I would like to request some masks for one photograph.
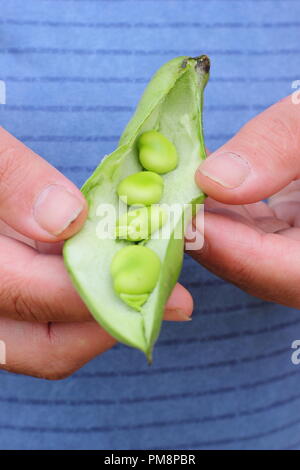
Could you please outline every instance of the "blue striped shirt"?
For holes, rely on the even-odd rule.
[[[291,92],[292,81],[299,79],[300,49],[299,45],[300,5],[297,0],[77,0],[12,0],[1,5],[0,80],[6,81],[7,103],[0,106],[1,124],[80,186],[105,154],[112,151],[148,80],[156,69],[174,56],[208,54],[212,62],[211,79],[206,91],[204,122],[207,146],[213,151],[233,135],[250,118]],[[291,343],[300,337],[300,317],[298,311],[262,301],[215,277],[187,257],[180,281],[191,290],[196,302],[192,324],[165,323],[156,348],[153,367],[149,368],[141,354],[122,345],[95,359],[71,377],[61,382],[52,382],[0,372],[0,448],[5,449],[272,449],[300,448],[299,379],[300,368],[291,363]]]

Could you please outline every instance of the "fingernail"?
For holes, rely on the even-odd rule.
[[[179,309],[176,309],[176,312],[178,316],[178,320],[181,321],[192,321],[192,317],[186,314],[183,310]]]
[[[39,226],[50,234],[56,236],[62,233],[71,223],[77,219],[84,207],[84,203],[77,197],[63,186],[52,184],[43,189],[36,200],[33,211],[35,219]]]
[[[173,308],[175,309],[167,309],[164,316],[165,320],[180,321],[191,321],[192,319],[190,316],[185,313],[185,311],[178,308]]]
[[[198,168],[198,171],[215,182],[226,188],[231,189],[236,188],[244,182],[250,171],[250,167],[248,163],[238,155],[230,152],[225,152],[208,157]]]

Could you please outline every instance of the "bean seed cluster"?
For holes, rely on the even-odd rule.
[[[122,300],[132,308],[139,311],[157,284],[160,272],[160,260],[157,254],[143,244],[150,236],[167,222],[167,214],[158,204],[162,197],[164,188],[164,181],[161,175],[174,170],[178,163],[178,156],[175,146],[162,134],[154,129],[143,133],[139,136],[137,144],[139,160],[144,170],[128,176],[121,181],[117,188],[117,193],[120,199],[131,207],[129,211],[122,215],[116,223],[116,236],[134,243],[123,248],[114,255],[111,266],[111,273],[113,280],[113,286],[116,293]]]

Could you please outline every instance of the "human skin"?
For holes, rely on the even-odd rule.
[[[300,107],[296,96],[292,95],[280,101],[247,123],[233,138],[211,155],[200,166],[196,174],[196,183],[210,196],[206,203],[204,238],[204,243],[201,250],[190,252],[193,257],[212,272],[225,279],[230,281],[252,295],[294,308],[300,308],[300,291],[299,287],[300,273]],[[197,229],[197,216],[192,223]],[[268,203],[260,202],[269,197]]]
[[[61,242],[80,229],[86,217],[86,204],[77,188],[55,169],[0,128],[0,219],[2,219],[0,241],[0,337],[7,345],[7,364],[0,367],[16,372],[53,379],[66,377],[92,358],[113,346],[115,341],[93,321],[71,285],[60,254]],[[196,174],[196,182],[209,196],[206,202],[204,244],[202,250],[189,252],[193,257],[214,273],[232,282],[253,295],[296,308],[300,307],[300,157],[300,105],[294,104],[291,97],[287,97],[246,124],[237,135],[209,157],[199,168]],[[64,209],[62,191],[58,193],[59,205],[48,199],[49,207],[46,212],[39,207],[36,216],[41,218],[44,229],[40,227],[32,217],[34,203],[41,190],[51,184],[64,186],[79,202],[81,213],[71,197],[66,194],[67,210],[57,214],[57,207]],[[177,285],[166,306],[165,319],[187,320],[191,314],[193,305],[190,295],[182,286]],[[193,222],[194,228],[201,230],[196,218]],[[191,229],[188,227],[186,239],[191,240]],[[268,205],[260,200],[270,197]],[[60,225],[64,230],[58,235]]]
[[[94,321],[70,282],[61,254],[63,241],[79,231],[87,216],[87,204],[78,188],[52,166],[25,146],[2,128],[0,128],[0,322],[0,340],[6,344],[6,364],[0,364],[0,368],[13,372],[51,379],[65,378],[91,359],[114,345],[116,341]],[[191,296],[183,286],[177,283],[165,308],[165,320],[188,321],[193,309],[193,302]]]

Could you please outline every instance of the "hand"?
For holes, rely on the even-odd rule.
[[[80,191],[58,171],[12,136],[0,128],[0,340],[6,349],[6,364],[1,364],[0,368],[14,372],[52,379],[64,378],[91,359],[114,345],[115,340],[95,322],[72,286],[64,266],[61,254],[62,242],[80,229],[87,215],[87,204]],[[191,296],[179,283],[175,288],[166,306],[165,317],[170,320],[187,320],[192,312],[193,304]]]
[[[217,275],[232,282],[247,292],[258,297],[292,307],[300,308],[300,150],[300,106],[294,103],[288,96],[246,124],[237,135],[210,156],[200,166],[196,174],[197,184],[211,197],[207,199],[204,223],[204,244],[201,250],[189,252],[192,256]],[[268,204],[259,201],[269,197]],[[197,217],[193,224],[197,226]]]

